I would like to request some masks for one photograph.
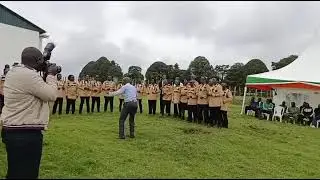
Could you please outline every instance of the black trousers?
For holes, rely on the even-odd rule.
[[[110,101],[110,112],[113,112],[113,109],[114,97],[109,97],[105,96],[104,99],[105,99],[104,106],[104,112],[108,111],[107,110],[108,104]]]
[[[84,103],[85,101],[86,103],[87,113],[90,113],[90,104],[89,106],[90,97],[80,97],[81,100],[79,110],[79,114],[81,114],[83,109]]]
[[[222,123],[221,110],[220,112],[221,107],[209,107],[210,114],[209,121],[209,125],[211,126],[218,125],[216,126],[220,128],[221,126],[222,128]]]
[[[222,123],[222,127],[224,128],[228,128],[228,120],[227,111],[225,111],[221,110]]]
[[[128,103],[124,103],[124,106],[121,112],[119,122],[119,138],[125,138],[125,122],[127,118],[128,114],[129,116],[129,120],[130,132],[130,136],[133,137],[134,137],[134,130],[135,122],[134,120],[136,112],[138,107],[137,102],[126,102]]]
[[[119,112],[121,112],[123,105],[124,99],[119,99]]]
[[[181,117],[181,113],[180,112],[181,110],[180,103],[178,104],[173,104],[174,108],[174,117]]]
[[[4,106],[4,95],[0,94],[0,114],[2,114],[2,109]]]
[[[95,104],[97,104],[97,112],[100,112],[100,97],[92,97],[92,102],[91,111],[93,114],[94,110]]]
[[[188,105],[188,121],[191,122],[196,122],[198,118],[197,115],[197,105]]]
[[[9,179],[37,179],[39,174],[39,170],[42,153],[43,137],[41,130],[8,130],[2,129],[1,136],[2,134],[2,141],[5,145],[7,154],[7,164],[8,166],[6,178]]]
[[[199,104],[198,107],[198,123],[200,123],[205,122],[203,123],[208,124],[209,120],[209,115],[208,108],[209,108],[207,104],[203,105]]]
[[[142,99],[138,99],[138,103],[140,112],[141,114],[143,112]]]
[[[66,114],[70,114],[69,113],[71,107],[71,111],[73,115],[75,112],[75,104],[76,100],[74,99],[67,99],[66,112]]]
[[[165,111],[168,115],[169,116],[170,116],[171,110],[171,101],[163,100],[163,105],[161,111],[161,113],[163,116]]]
[[[163,95],[161,93],[160,96],[160,113],[161,111],[164,107]]]
[[[156,112],[157,100],[148,100],[148,102],[149,114],[155,114]]]
[[[58,113],[61,114],[62,114],[63,99],[62,97],[58,97],[54,103],[53,107],[52,114],[55,114],[58,107]]]
[[[180,111],[179,109],[180,116],[184,121],[185,118],[185,111],[189,109],[188,108],[187,103],[181,103],[180,101]]]

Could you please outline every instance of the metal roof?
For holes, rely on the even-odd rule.
[[[46,33],[46,31],[36,25],[19,15],[8,8],[1,4],[0,5],[0,23],[6,24],[10,25],[27,29],[39,32],[41,34]]]

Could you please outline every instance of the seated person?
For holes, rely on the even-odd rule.
[[[247,114],[247,111],[251,110],[255,111],[257,107],[257,102],[255,102],[255,97],[252,97],[250,102],[249,106],[246,106],[245,109],[245,114]]]
[[[314,116],[312,124],[314,126],[318,125],[316,123],[319,119],[320,121],[320,103],[317,108],[314,109]]]
[[[304,118],[305,119],[306,117],[309,121],[308,120],[306,124],[309,125],[311,124],[313,118],[312,117],[313,113],[313,109],[314,108],[310,107],[309,103],[306,103],[302,109],[301,113],[298,118],[298,122],[301,124],[305,124]]]
[[[298,116],[300,112],[300,109],[297,107],[296,106],[295,102],[291,102],[291,107],[288,108],[287,112],[284,113],[284,117],[286,117],[295,121],[298,119]]]
[[[271,99],[267,99],[266,102],[267,103],[263,103],[262,112],[263,113],[269,114],[271,118],[273,114],[273,112],[274,106]]]
[[[257,103],[257,107],[255,111],[255,117],[259,118],[260,116],[261,118],[262,107],[263,109],[263,103],[261,98],[258,98],[258,101],[255,103]]]
[[[286,113],[287,109],[287,107],[285,102],[284,100],[280,106],[284,108],[284,113]]]

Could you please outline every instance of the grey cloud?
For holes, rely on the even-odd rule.
[[[144,3],[146,2],[141,2],[136,4],[129,8],[128,13],[130,17],[140,22],[142,22],[150,26],[158,32],[168,34],[178,35],[182,35],[188,38],[196,36],[206,36],[212,32],[213,30],[211,26],[214,21],[214,14],[212,10],[206,6],[206,2],[154,2]]]

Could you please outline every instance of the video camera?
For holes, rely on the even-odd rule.
[[[43,77],[45,81],[48,74],[48,69],[51,65],[55,65],[55,63],[50,63],[49,61],[51,57],[51,53],[54,48],[55,48],[55,44],[51,43],[49,43],[45,46],[43,54],[44,63],[42,67],[44,68],[42,68],[43,76]],[[57,73],[60,73],[62,70],[61,66],[57,66]]]

